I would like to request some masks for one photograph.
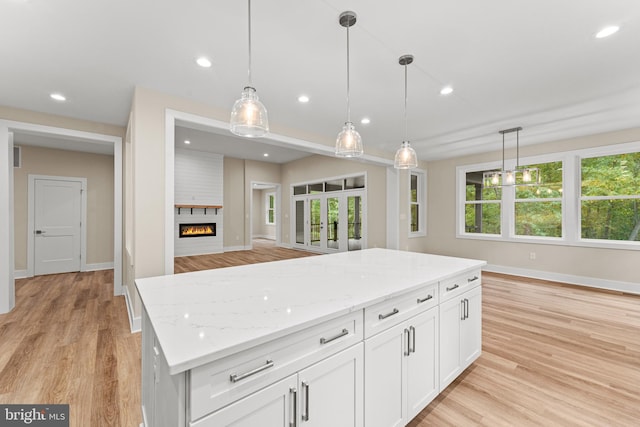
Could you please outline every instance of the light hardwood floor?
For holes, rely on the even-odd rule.
[[[410,423],[411,427],[444,426],[640,426],[640,297],[508,276],[484,273],[483,278],[483,354],[476,362]],[[17,305],[11,313],[0,315],[0,403],[70,403],[72,426],[137,426],[140,422],[140,334],[130,334],[124,297],[112,297],[112,271],[44,276],[16,281]],[[235,253],[226,253],[223,261],[203,258],[190,259],[188,269],[210,268],[217,262],[228,266]],[[236,253],[239,264],[246,264],[252,253]],[[253,259],[273,260],[257,248]],[[282,257],[308,254],[279,252]]]

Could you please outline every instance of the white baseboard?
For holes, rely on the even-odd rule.
[[[124,286],[124,293],[127,310],[130,326],[131,333],[136,333],[141,331],[141,317],[134,317],[134,312],[133,303],[131,298],[129,294],[129,290],[128,286]]]
[[[253,248],[250,246],[232,246],[230,247],[224,247],[223,251],[225,252],[229,252],[238,251],[249,250]]]
[[[640,294],[640,283],[625,282],[589,277],[550,272],[495,265],[486,265],[483,269],[484,271],[514,275],[538,279],[547,280],[589,287],[616,291],[636,294]]]
[[[265,235],[255,234],[254,233],[253,238],[257,238],[271,240],[275,241],[276,240],[275,236],[271,235]]]
[[[96,271],[103,270],[111,269],[115,268],[113,262],[108,262],[106,263],[102,263],[86,264],[86,267],[84,271]]]
[[[21,279],[29,277],[27,271],[28,270],[14,270],[14,279]]]

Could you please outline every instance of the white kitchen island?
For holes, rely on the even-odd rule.
[[[142,337],[142,408],[145,427],[182,426],[309,426],[404,426],[481,354],[481,271],[484,261],[380,249],[364,250],[135,280],[143,304]]]

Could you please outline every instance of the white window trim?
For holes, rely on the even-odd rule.
[[[408,184],[407,188],[408,194],[408,213],[407,217],[408,221],[408,238],[427,237],[427,213],[426,215],[427,208],[426,204],[427,200],[427,174],[425,170],[421,169],[410,169],[408,176]],[[411,175],[415,175],[418,177],[417,200],[419,214],[418,221],[418,231],[413,232],[411,229],[411,207],[412,203],[411,198]]]
[[[265,193],[265,197],[264,201],[265,207],[265,224],[268,225],[275,225],[276,213],[276,192],[267,192],[269,193]],[[274,202],[273,213],[273,217],[274,221],[273,222],[269,222],[269,210],[271,209],[269,204],[269,200],[272,195]]]
[[[563,231],[563,237],[515,236],[515,222],[514,213],[515,191],[514,187],[505,187],[503,191],[501,215],[501,235],[469,233],[465,232],[466,172],[496,169],[502,167],[501,161],[490,162],[470,165],[461,165],[456,168],[456,238],[478,240],[485,240],[505,242],[543,244],[629,250],[640,250],[640,243],[625,241],[609,241],[594,239],[583,239],[580,232],[581,216],[581,210],[580,167],[582,158],[587,158],[636,152],[640,152],[640,141],[598,147],[526,157],[520,159],[520,164],[532,164],[563,161],[562,227]],[[515,167],[515,159],[505,160],[505,168]]]

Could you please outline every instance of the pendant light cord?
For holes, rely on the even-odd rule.
[[[251,0],[248,0],[248,84],[251,88],[252,86],[251,65],[251,46],[252,48],[251,41]]]
[[[350,25],[347,25],[347,122],[351,123],[350,116],[350,58],[349,54],[350,50],[349,39],[349,31]]]
[[[404,125],[405,141],[408,141],[408,128],[407,121],[408,123],[407,116],[407,64],[405,64],[404,67],[405,74],[404,91]]]
[[[504,173],[505,169],[505,135],[506,134],[502,133],[502,170]]]
[[[516,131],[517,144],[516,161],[516,170],[519,169],[519,130]]]

